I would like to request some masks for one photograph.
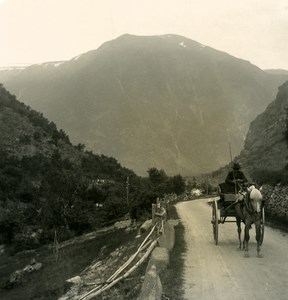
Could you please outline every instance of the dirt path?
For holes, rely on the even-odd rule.
[[[211,208],[208,204],[208,199],[201,199],[188,202],[181,202],[176,205],[177,211],[185,229],[185,238],[187,249],[185,255],[184,279],[185,299],[189,300],[193,299],[226,300],[246,300],[250,299],[257,300],[271,299],[280,300],[288,299],[288,236],[280,231],[265,227],[265,232],[264,241],[262,246],[263,258],[257,258],[254,225],[250,232],[250,258],[244,258],[243,251],[237,249],[238,245],[238,241],[236,227],[236,223],[227,223],[219,225],[219,244],[215,246],[212,234],[211,215]]]

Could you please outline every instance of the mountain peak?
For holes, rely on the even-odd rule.
[[[175,34],[150,35],[144,36],[128,34],[124,34],[109,42],[136,42],[147,43],[152,42],[156,43],[158,42],[165,43],[165,42],[170,44],[173,43],[178,46],[180,43],[187,43],[191,45],[203,47],[204,45],[201,44],[195,41],[183,36]]]
[[[147,168],[154,167],[163,169],[169,174],[179,173],[189,175],[211,171],[227,163],[227,136],[225,132],[229,128],[234,155],[238,155],[243,146],[250,122],[261,113],[275,96],[279,85],[283,83],[282,78],[267,73],[247,62],[179,35],[171,34],[148,36],[140,36],[125,34],[116,39],[105,43],[100,47],[68,61],[59,68],[38,67],[22,73],[6,81],[5,85],[24,102],[44,114],[67,132],[74,143],[82,143],[95,152],[115,157],[125,166],[134,170],[139,174],[146,174]]]

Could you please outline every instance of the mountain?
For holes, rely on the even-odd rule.
[[[270,74],[282,75],[286,75],[288,74],[288,70],[280,69],[267,69],[264,71]]]
[[[288,166],[288,80],[280,86],[276,97],[261,114],[256,117],[251,123],[245,140],[244,147],[240,154],[234,159],[240,163],[245,174],[250,182],[254,181],[259,184],[270,184],[275,185],[279,183],[287,184]],[[231,165],[229,164],[207,175],[210,182],[215,186],[226,179],[227,173],[230,169]]]
[[[245,141],[244,148],[239,157],[248,172],[252,174],[258,171],[258,173],[265,171],[275,172],[277,171],[282,173],[288,167],[288,81],[279,87],[278,93],[275,100],[270,104],[263,113],[256,117],[256,118],[251,124]]]
[[[12,66],[10,67],[0,67],[0,80],[1,82],[5,82],[11,78],[12,78],[21,72],[25,69],[26,69],[26,66]]]
[[[288,78],[287,74],[270,74],[245,61],[178,35],[144,36],[123,35],[116,39],[105,43],[96,49],[65,62],[56,62],[33,65],[20,72],[0,77],[5,86],[23,102],[44,114],[66,132],[74,143],[83,143],[95,153],[102,153],[116,158],[123,165],[142,175],[151,167],[164,169],[167,173],[189,175],[215,170],[229,161],[228,140],[230,136],[233,156],[238,155],[243,147],[244,139],[251,121],[266,108],[276,94],[278,86]]]

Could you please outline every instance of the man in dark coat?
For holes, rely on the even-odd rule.
[[[244,174],[240,169],[241,169],[241,167],[239,163],[234,163],[233,168],[233,170],[229,172],[226,178],[225,183],[229,185],[233,191],[233,188],[235,192],[239,190],[239,184],[242,185],[246,183],[248,181]]]

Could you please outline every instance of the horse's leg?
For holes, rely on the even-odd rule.
[[[256,233],[257,249],[257,256],[262,258],[263,256],[261,250],[260,242],[261,234],[261,228],[260,217],[256,216],[255,219],[255,229]]]
[[[238,235],[239,247],[240,251],[242,248],[241,233],[242,229],[241,231],[241,219],[237,217],[236,218],[237,229]],[[244,245],[243,246],[244,248]]]
[[[251,225],[252,222],[251,222],[250,218],[247,218],[245,221],[245,225],[244,242],[244,257],[249,257],[249,251],[248,244],[250,237],[249,232]]]

